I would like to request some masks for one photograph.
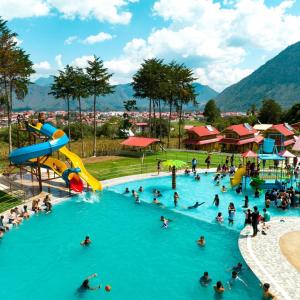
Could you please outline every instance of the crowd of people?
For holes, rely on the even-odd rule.
[[[49,213],[53,210],[52,209],[51,199],[49,195],[46,195],[41,204],[41,199],[34,199],[32,200],[31,209],[28,209],[28,205],[23,205],[21,209],[20,207],[11,208],[5,218],[4,214],[0,216],[0,238],[2,238],[6,232],[10,230],[13,226],[17,226],[21,224],[24,220],[28,219],[32,214],[41,212],[42,211]]]

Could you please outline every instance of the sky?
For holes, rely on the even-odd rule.
[[[300,40],[300,0],[291,0],[0,0],[0,16],[8,21],[9,28],[18,33],[18,44],[29,53],[36,72],[33,79],[54,75],[67,64],[82,67],[95,55],[100,57],[109,71],[113,73],[112,84],[129,83],[132,76],[138,69],[142,61],[154,57],[161,58],[168,62],[175,60],[193,69],[197,82],[212,87],[219,92],[242,79],[288,46]]]

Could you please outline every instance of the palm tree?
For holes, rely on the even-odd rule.
[[[84,157],[84,147],[83,134],[82,115],[82,111],[81,102],[82,98],[87,98],[88,96],[88,79],[82,68],[75,67],[77,68],[72,69],[70,73],[69,74],[69,78],[71,86],[71,91],[72,99],[78,101],[79,115],[80,126],[81,134],[81,156]]]
[[[98,57],[94,55],[94,59],[88,62],[88,66],[86,69],[88,88],[88,94],[94,96],[93,103],[94,122],[93,123],[94,135],[93,152],[93,156],[96,156],[97,153],[96,148],[96,102],[98,96],[104,96],[107,94],[113,93],[114,89],[112,85],[110,85],[109,81],[112,75],[108,71],[103,65],[103,61]]]
[[[167,160],[162,164],[165,166],[171,168],[172,174],[172,189],[176,189],[176,173],[177,169],[178,169],[186,165],[187,164],[183,161],[179,160]]]
[[[70,143],[71,139],[70,120],[70,100],[72,97],[72,83],[70,79],[73,72],[74,72],[74,68],[71,66],[67,65],[64,70],[60,70],[58,76],[53,76],[54,80],[53,84],[51,86],[51,92],[48,93],[51,94],[57,99],[62,99],[66,100],[67,104],[67,124],[68,128],[69,144],[69,150],[71,147]]]

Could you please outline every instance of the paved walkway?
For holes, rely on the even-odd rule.
[[[268,282],[271,286],[271,291],[280,299],[289,300],[300,299],[300,274],[293,265],[291,265],[282,253],[280,249],[279,241],[280,237],[289,232],[300,230],[300,218],[292,217],[275,217],[267,224],[270,224],[270,228],[266,231],[267,235],[258,234],[255,238],[250,237],[253,232],[249,233],[249,229],[246,228],[242,230],[239,240],[239,248],[246,262],[262,283]]]

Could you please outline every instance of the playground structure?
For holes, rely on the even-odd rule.
[[[81,158],[66,147],[69,141],[69,139],[65,133],[61,130],[56,128],[48,123],[43,123],[43,120],[39,118],[39,122],[35,124],[30,124],[27,122],[19,122],[18,130],[28,132],[29,145],[14,150],[10,153],[9,157],[11,164],[6,173],[8,175],[12,172],[14,168],[20,168],[20,172],[30,172],[33,181],[33,176],[37,177],[40,191],[42,191],[42,182],[57,179],[56,175],[64,180],[68,189],[77,192],[82,192],[84,188],[83,180],[91,187],[93,191],[97,191],[102,190],[102,186],[100,182],[91,175],[85,168]],[[41,168],[47,169],[48,179],[42,179]],[[67,162],[66,163],[60,159],[60,153],[66,158]],[[53,171],[55,177],[50,177],[49,170]],[[41,140],[41,143],[37,143],[37,139]],[[53,156],[57,152],[57,158]]]
[[[231,179],[231,186],[233,187],[243,183],[243,178],[245,187],[247,182],[247,178],[251,178],[250,185],[255,188],[264,189],[273,189],[271,188],[281,189],[288,183],[293,184],[293,177],[294,171],[292,166],[287,162],[291,158],[295,158],[295,156],[288,151],[282,151],[278,153],[277,147],[274,139],[269,138],[265,138],[261,146],[260,147],[258,155],[250,150],[243,154],[243,158],[253,158],[257,159],[257,169],[252,173],[248,168],[244,166],[240,166],[235,173],[235,174]],[[274,162],[272,166],[270,162]]]

